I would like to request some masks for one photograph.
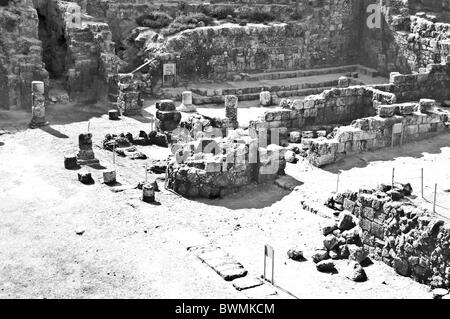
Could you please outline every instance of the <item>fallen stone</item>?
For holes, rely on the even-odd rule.
[[[359,263],[363,262],[368,256],[368,252],[362,247],[352,244],[348,245],[347,246],[349,253],[349,257],[347,257],[351,260],[353,260]]]
[[[104,183],[107,184],[112,184],[116,182],[116,171],[114,170],[109,170],[104,172],[103,171],[103,175]]]
[[[410,272],[409,266],[407,261],[403,260],[399,258],[395,258],[394,261],[394,268],[398,274],[402,275],[403,276],[409,276]]]
[[[323,242],[325,248],[329,251],[336,247],[338,245],[339,241],[337,237],[332,234],[330,234],[326,236]]]
[[[330,251],[329,252],[330,257],[332,260],[336,260],[339,259],[339,253],[337,249],[336,248]]]
[[[343,231],[352,229],[352,228],[356,226],[353,215],[350,212],[346,211],[342,211],[339,216],[338,224],[337,225],[339,229]]]
[[[236,279],[232,282],[235,289],[239,291],[241,291],[257,287],[262,285],[264,283],[258,278],[242,277],[244,278],[240,278]]]
[[[349,279],[356,282],[363,282],[367,280],[367,276],[365,271],[361,265],[357,262],[350,259],[344,269],[344,275]]]
[[[331,221],[327,221],[325,225],[322,228],[322,233],[325,237],[326,236],[333,233],[334,231],[338,229],[337,224],[335,222]]]
[[[64,165],[66,169],[71,170],[76,169],[79,167],[76,155],[66,155],[64,159]]]
[[[236,264],[232,265],[228,265],[220,267],[213,269],[226,281],[232,281],[238,278],[241,278],[246,276],[248,272],[247,270],[242,267],[243,266],[239,264]]]
[[[349,258],[350,253],[347,245],[343,245],[339,247],[339,254],[341,259],[345,259]]]
[[[91,173],[85,172],[79,172],[78,175],[78,179],[81,183],[86,185],[90,185],[95,183],[92,177]]]
[[[329,260],[324,260],[316,264],[316,267],[318,271],[326,273],[332,272],[336,271],[335,264],[333,261]]]
[[[295,164],[299,161],[298,160],[296,157],[294,152],[290,150],[287,150],[285,154],[285,158],[286,162],[290,163]]]
[[[304,258],[303,251],[297,248],[291,248],[287,253],[288,257],[293,260],[297,261],[301,261],[305,259]]]
[[[322,250],[316,250],[312,256],[312,259],[314,263],[318,263],[324,260],[326,260],[330,258],[329,254],[327,250]]]

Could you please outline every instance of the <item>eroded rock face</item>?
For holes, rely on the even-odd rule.
[[[4,3],[0,8],[0,32],[1,36],[0,51],[0,109],[14,109],[18,108],[27,109],[31,109],[32,102],[31,81],[43,81],[48,85],[48,73],[45,69],[42,59],[42,46],[38,36],[38,18],[37,13],[33,6],[33,0],[28,0],[20,1],[14,0],[4,1]]]

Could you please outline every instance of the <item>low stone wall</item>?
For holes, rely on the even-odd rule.
[[[381,260],[390,266],[394,267],[397,272],[404,276],[410,276],[419,282],[427,284],[437,288],[443,287],[450,288],[450,224],[402,199],[404,195],[410,195],[411,188],[407,185],[398,185],[392,192],[389,186],[382,186],[378,189],[372,190],[361,190],[356,193],[349,193],[335,194],[329,204],[334,208],[347,210],[359,218],[359,225],[362,229],[364,245],[374,259]]]
[[[248,136],[242,136],[237,140],[229,137],[224,139],[220,138],[214,139],[202,138],[186,144],[176,145],[174,149],[175,154],[170,161],[168,167],[168,178],[167,183],[168,187],[183,196],[189,197],[218,198],[237,191],[241,188],[256,182],[260,183],[276,179],[279,175],[284,174],[286,163],[284,159],[285,150],[277,145],[270,145],[264,148],[258,146],[258,141]]]
[[[423,113],[419,111],[420,107],[419,103],[409,103],[386,105],[380,105],[378,108],[379,115],[355,120],[351,125],[339,127],[334,130],[331,136],[312,139],[307,138],[302,140],[303,148],[308,150],[307,155],[310,162],[314,165],[319,167],[333,163],[342,158],[348,155],[387,147],[396,146],[409,142],[428,138],[440,133],[447,132],[449,124],[449,112],[440,110],[435,107],[436,101],[423,100],[422,105],[427,104],[427,110]]]
[[[354,120],[359,118],[376,114],[376,106],[378,103],[389,104],[394,103],[396,99],[395,95],[389,92],[384,92],[368,86],[354,86],[346,88],[335,88],[325,91],[318,95],[309,96],[302,100],[294,100],[289,109],[277,110],[272,110],[265,113],[264,118],[251,122],[250,126],[256,129],[287,128],[288,130],[305,128],[309,126],[315,126],[344,123],[350,123]]]

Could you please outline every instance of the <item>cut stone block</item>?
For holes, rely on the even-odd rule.
[[[66,155],[64,159],[64,164],[65,168],[70,170],[75,169],[79,167],[78,164],[77,156],[75,155]]]
[[[120,112],[117,110],[110,110],[108,111],[109,119],[112,120],[119,120]]]
[[[244,278],[239,278],[233,281],[233,286],[239,291],[241,291],[257,287],[263,285],[263,281],[258,278],[242,277]]]
[[[94,181],[92,177],[91,173],[85,172],[79,172],[78,175],[78,180],[82,183],[86,185],[89,185],[94,184]]]
[[[264,91],[260,93],[260,105],[264,107],[270,106],[272,104],[271,97],[271,93],[267,91]]]
[[[437,105],[436,100],[430,99],[421,99],[419,103],[420,107],[420,111],[423,113],[428,113],[434,110],[436,106]]]
[[[395,114],[397,107],[398,106],[392,105],[380,105],[378,108],[378,115],[385,118],[388,117],[393,117]]]

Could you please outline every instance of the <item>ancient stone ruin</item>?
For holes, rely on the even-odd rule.
[[[343,274],[347,285],[371,281],[368,263],[382,261],[374,267],[392,267],[399,274],[436,289],[434,298],[444,298],[450,287],[449,212],[425,209],[414,195],[411,184],[393,183],[342,192],[338,182],[342,173],[356,180],[354,169],[371,172],[381,162],[387,165],[401,157],[444,166],[450,126],[450,0],[213,0],[209,1],[153,0],[0,0],[0,137],[7,134],[4,126],[26,142],[16,143],[31,153],[43,150],[48,158],[58,153],[65,180],[54,186],[54,194],[72,194],[77,201],[89,184],[100,200],[88,206],[102,205],[102,213],[123,209],[111,218],[138,218],[136,212],[154,214],[154,232],[147,231],[149,219],[139,219],[149,237],[178,227],[191,227],[192,217],[202,219],[198,228],[219,243],[215,228],[224,227],[224,233],[247,227],[245,236],[253,237],[245,223],[265,231],[254,238],[271,238],[271,233],[294,237],[278,227],[298,227],[297,233],[307,237],[316,221],[307,220],[306,209],[320,215],[319,247],[296,247],[288,250],[285,271],[308,272],[303,263],[313,262],[314,280],[330,280],[326,274]],[[248,270],[216,245],[213,250],[203,242],[186,248],[242,292],[263,286],[282,291],[266,277],[246,281]],[[337,177],[336,190],[323,206],[323,195],[331,193],[330,176]],[[223,221],[204,213],[205,207],[212,208],[207,214],[223,214]],[[78,178],[76,188],[59,191]],[[274,254],[267,244],[264,259]],[[239,256],[255,256],[236,248]],[[450,199],[446,199],[441,208],[448,209]],[[167,216],[161,216],[161,208],[167,208]],[[433,155],[440,161],[426,162]],[[46,180],[42,175],[32,183]],[[447,184],[441,193],[450,193]],[[203,227],[209,218],[216,221]],[[290,222],[277,222],[289,216]],[[233,237],[228,246],[237,245]]]

